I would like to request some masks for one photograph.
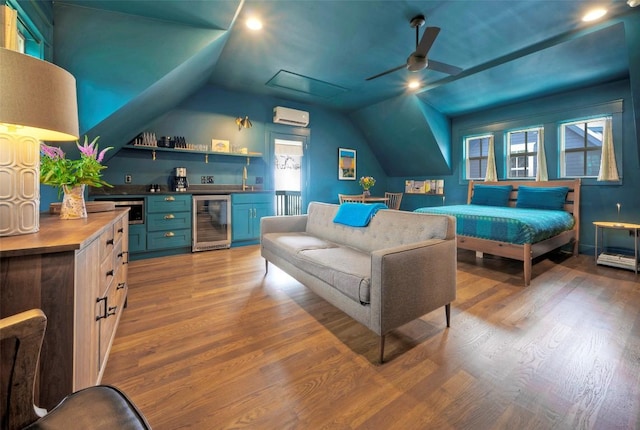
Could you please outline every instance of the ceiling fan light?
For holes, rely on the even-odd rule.
[[[603,8],[599,8],[588,11],[583,17],[581,21],[588,22],[594,21],[604,16],[607,12],[607,10]]]
[[[414,89],[418,89],[420,86],[420,81],[416,80],[413,80],[409,82],[407,86],[408,86],[408,88],[413,90]]]
[[[247,19],[246,24],[249,29],[252,30],[256,31],[262,29],[262,22],[258,19],[254,17]]]

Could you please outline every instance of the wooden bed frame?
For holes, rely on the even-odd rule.
[[[525,286],[530,285],[531,278],[532,260],[541,255],[545,254],[566,244],[573,242],[573,254],[578,255],[580,218],[579,214],[580,202],[580,179],[560,180],[539,182],[535,181],[501,181],[497,182],[469,181],[467,203],[471,202],[474,185],[512,185],[513,189],[510,196],[509,205],[514,207],[517,199],[518,187],[522,185],[534,187],[547,187],[564,186],[568,187],[569,191],[565,200],[564,210],[572,214],[575,221],[573,229],[561,233],[548,239],[532,244],[515,244],[460,235],[457,236],[457,247],[478,252],[490,254],[522,261],[524,265],[524,276]]]

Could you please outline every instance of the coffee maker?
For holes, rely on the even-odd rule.
[[[187,173],[187,169],[184,167],[174,167],[174,173],[171,179],[172,187],[173,191],[180,192],[186,192],[188,186]]]

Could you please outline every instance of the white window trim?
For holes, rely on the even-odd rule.
[[[509,179],[536,179],[536,172],[529,172],[529,176],[511,176],[511,165],[510,161],[512,156],[511,149],[511,134],[536,131],[538,132],[538,139],[537,144],[542,146],[545,142],[540,142],[540,136],[542,135],[544,128],[543,126],[533,126],[529,127],[521,128],[506,131],[505,135],[506,149],[506,177]],[[537,157],[538,150],[534,153],[527,153],[525,145],[525,154],[530,154],[527,156]]]
[[[560,123],[558,126],[559,132],[559,145],[558,145],[560,152],[560,177],[565,178],[597,178],[598,175],[570,176],[566,174],[565,142],[565,127],[576,124],[593,122],[601,120],[603,121],[608,118],[612,118],[611,114],[605,115],[592,116],[584,118],[574,119]],[[602,152],[602,146],[600,150]]]
[[[493,133],[488,133],[484,134],[466,136],[463,138],[464,146],[465,172],[465,180],[484,180],[484,176],[476,178],[477,177],[470,177],[469,173],[470,171],[469,143],[469,141],[477,139],[490,139],[493,137]],[[474,160],[484,158],[480,157],[478,158],[474,158]],[[486,159],[489,157],[487,153],[487,157],[483,157]]]

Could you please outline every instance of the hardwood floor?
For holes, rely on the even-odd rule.
[[[451,328],[446,330],[444,309],[435,311],[387,335],[385,365],[376,364],[378,337],[270,264],[267,276],[257,246],[238,248],[131,262],[129,301],[119,326],[103,380],[123,389],[143,411],[154,429],[475,429],[640,429],[640,280],[633,272],[594,265],[593,257],[555,254],[534,264],[531,286],[522,287],[522,263],[494,257],[477,260],[471,251],[459,251],[457,300],[453,303]]]

